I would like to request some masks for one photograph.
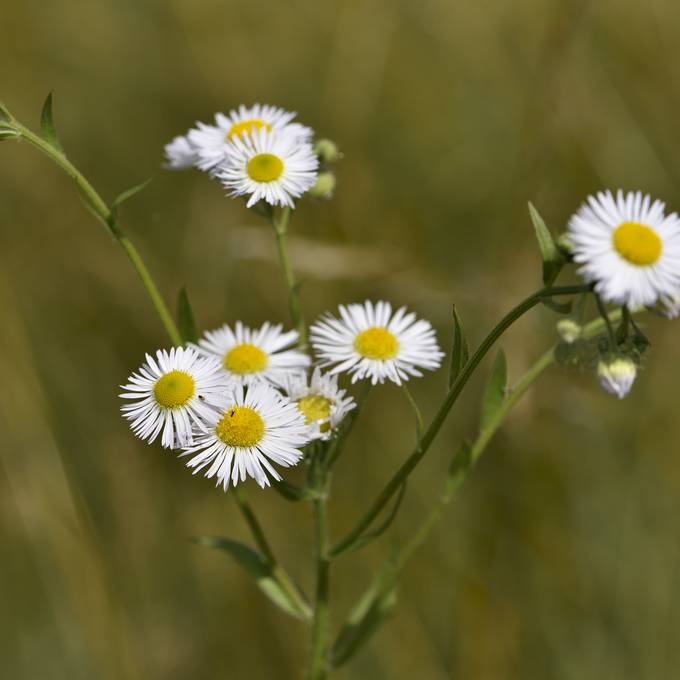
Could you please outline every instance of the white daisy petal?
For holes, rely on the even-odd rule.
[[[145,363],[137,373],[130,376],[128,384],[124,386],[120,397],[130,401],[121,407],[124,417],[129,420],[132,431],[139,437],[151,444],[160,434],[162,446],[166,448],[176,448],[192,444],[195,429],[204,430],[203,419],[209,409],[204,405],[226,390],[228,381],[217,360],[211,357],[201,357],[194,349],[178,347],[169,351],[161,350],[156,351],[156,360],[147,354]]]
[[[419,368],[434,370],[440,366],[443,355],[438,346],[434,331],[428,321],[416,320],[415,315],[402,308],[393,313],[390,303],[366,301],[363,305],[357,304],[339,307],[340,320],[328,315],[322,318],[311,327],[310,336],[312,345],[323,366],[333,366],[330,373],[348,372],[352,377],[352,382],[369,378],[372,384],[383,383],[386,379],[399,384],[408,380],[410,376],[420,377]]]
[[[167,161],[164,167],[171,169],[185,169],[197,165],[199,158],[196,148],[191,144],[186,136],[176,136],[170,143],[166,145],[164,149]]]
[[[665,204],[657,200],[652,203],[650,197],[639,192],[624,193],[619,189],[615,199],[611,192],[601,192],[595,197],[590,195],[568,224],[569,239],[573,245],[573,259],[581,265],[579,272],[588,282],[594,283],[596,292],[607,302],[626,305],[631,308],[653,305],[660,301],[674,299],[680,289],[680,218],[674,213],[664,215]]]

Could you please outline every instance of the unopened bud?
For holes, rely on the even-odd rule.
[[[309,190],[309,194],[313,197],[326,200],[331,198],[336,185],[336,179],[334,174],[330,172],[320,172],[318,175],[316,184]]]
[[[573,250],[573,244],[570,236],[568,232],[564,232],[557,237],[556,242],[557,245],[560,250],[567,255],[571,255]]]
[[[571,344],[581,337],[582,331],[581,325],[571,319],[562,319],[557,324],[556,328],[558,334],[563,341],[568,344]]]
[[[607,392],[616,396],[620,399],[624,398],[629,392],[634,382],[637,372],[637,367],[635,363],[631,358],[624,356],[618,356],[613,358],[600,360],[597,367],[597,374],[601,387]]]
[[[319,139],[314,146],[314,152],[318,157],[322,164],[329,164],[338,161],[342,156],[336,144],[332,140],[326,139]]]

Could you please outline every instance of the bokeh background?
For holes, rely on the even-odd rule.
[[[641,188],[680,208],[680,7],[672,0],[359,1],[79,0],[5,2],[0,23],[1,97],[21,120],[36,127],[45,93],[54,89],[57,125],[68,154],[107,199],[153,174],[153,184],[123,208],[122,220],[170,300],[187,284],[202,329],[230,321],[287,321],[285,294],[269,231],[204,175],[160,170],[163,144],[199,120],[243,102],[267,101],[298,111],[303,122],[337,141],[345,153],[332,203],[304,203],[295,215],[290,244],[310,319],[336,304],[371,297],[409,305],[436,324],[442,344],[450,344],[450,304],[457,303],[474,344],[504,311],[539,284],[539,263],[525,204],[530,198],[557,232],[587,193],[606,187]],[[0,424],[0,645],[3,677],[11,680],[298,678],[307,648],[307,630],[272,607],[228,557],[189,543],[194,534],[220,534],[249,541],[232,498],[187,471],[172,455],[134,440],[118,413],[117,387],[147,352],[168,342],[124,255],[82,206],[68,178],[25,143],[0,144]],[[400,589],[397,615],[339,678],[656,680],[674,677],[680,665],[679,555],[680,453],[678,325],[649,318],[653,350],[631,396],[621,403],[600,391],[592,375],[554,368],[518,406],[436,531],[410,564]],[[400,390],[387,386],[373,392],[368,409],[337,470],[331,526],[336,537],[346,530],[407,453],[413,436],[412,417]],[[483,376],[476,377],[411,485],[400,517],[384,543],[336,562],[333,622],[337,626],[391,543],[406,539],[426,510],[459,440],[476,432]],[[281,560],[310,589],[310,509],[250,485],[249,492]],[[532,312],[502,340],[514,379],[554,340],[555,316],[543,308]],[[445,388],[444,371],[413,384],[425,413],[432,414]]]

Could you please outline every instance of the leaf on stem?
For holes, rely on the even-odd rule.
[[[255,580],[258,587],[271,601],[287,613],[296,618],[305,619],[306,616],[281,586],[274,575],[273,566],[267,562],[256,552],[242,543],[224,537],[202,536],[193,539],[196,544],[217,549],[226,553]]]
[[[180,335],[184,343],[194,342],[198,342],[198,332],[196,326],[192,309],[186,289],[183,285],[178,294],[176,308],[177,324]]]
[[[507,369],[505,355],[501,349],[498,354],[492,367],[491,373],[486,386],[483,399],[481,419],[481,429],[483,430],[494,417],[504,401],[507,382]]]
[[[41,130],[42,138],[58,151],[63,153],[63,149],[58,139],[56,128],[54,124],[52,106],[52,92],[50,92],[47,97],[44,103],[41,114]]]
[[[529,202],[528,207],[538,243],[543,263],[543,281],[546,286],[551,285],[556,279],[564,264],[564,258],[557,246],[553,237],[543,219],[531,202]]]
[[[454,304],[453,309],[454,330],[449,371],[448,385],[449,390],[453,384],[468,360],[469,356],[469,348],[462,324],[455,305]]]
[[[351,611],[345,623],[341,629],[331,649],[331,663],[334,667],[338,667],[350,660],[363,645],[370,639],[394,608],[397,600],[396,584],[393,560],[389,560],[383,567],[371,585]]]
[[[114,200],[111,206],[111,211],[113,222],[117,219],[118,208],[125,202],[146,188],[153,179],[153,177],[150,177],[145,180],[120,193]]]

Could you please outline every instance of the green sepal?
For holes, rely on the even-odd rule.
[[[544,220],[530,201],[528,204],[530,216],[533,224],[543,264],[542,268],[543,282],[547,287],[555,281],[565,262],[565,260]]]
[[[481,419],[481,429],[483,430],[486,426],[493,418],[498,410],[502,405],[505,398],[505,394],[507,382],[507,368],[505,356],[502,350],[500,350],[493,364],[490,375],[485,388],[482,406]]]
[[[469,356],[469,348],[460,317],[454,304],[453,309],[454,332],[453,336],[448,381],[448,387],[450,389],[468,360]]]
[[[281,587],[275,577],[272,565],[268,563],[256,552],[242,543],[224,537],[203,536],[192,539],[196,544],[220,550],[226,553],[255,580],[258,587],[271,601],[284,611],[295,618],[304,619],[308,618]]]
[[[47,97],[44,103],[41,114],[41,134],[43,139],[56,149],[63,153],[63,149],[59,141],[53,119],[52,101],[52,92],[50,92]]]
[[[177,325],[181,337],[184,343],[194,342],[198,342],[198,333],[192,309],[186,288],[183,286],[178,292],[176,308]]]
[[[332,647],[330,657],[332,666],[337,668],[349,661],[366,642],[372,637],[395,607],[397,601],[396,578],[394,560],[390,559],[385,564],[370,586],[351,611],[345,623],[341,629]]]

